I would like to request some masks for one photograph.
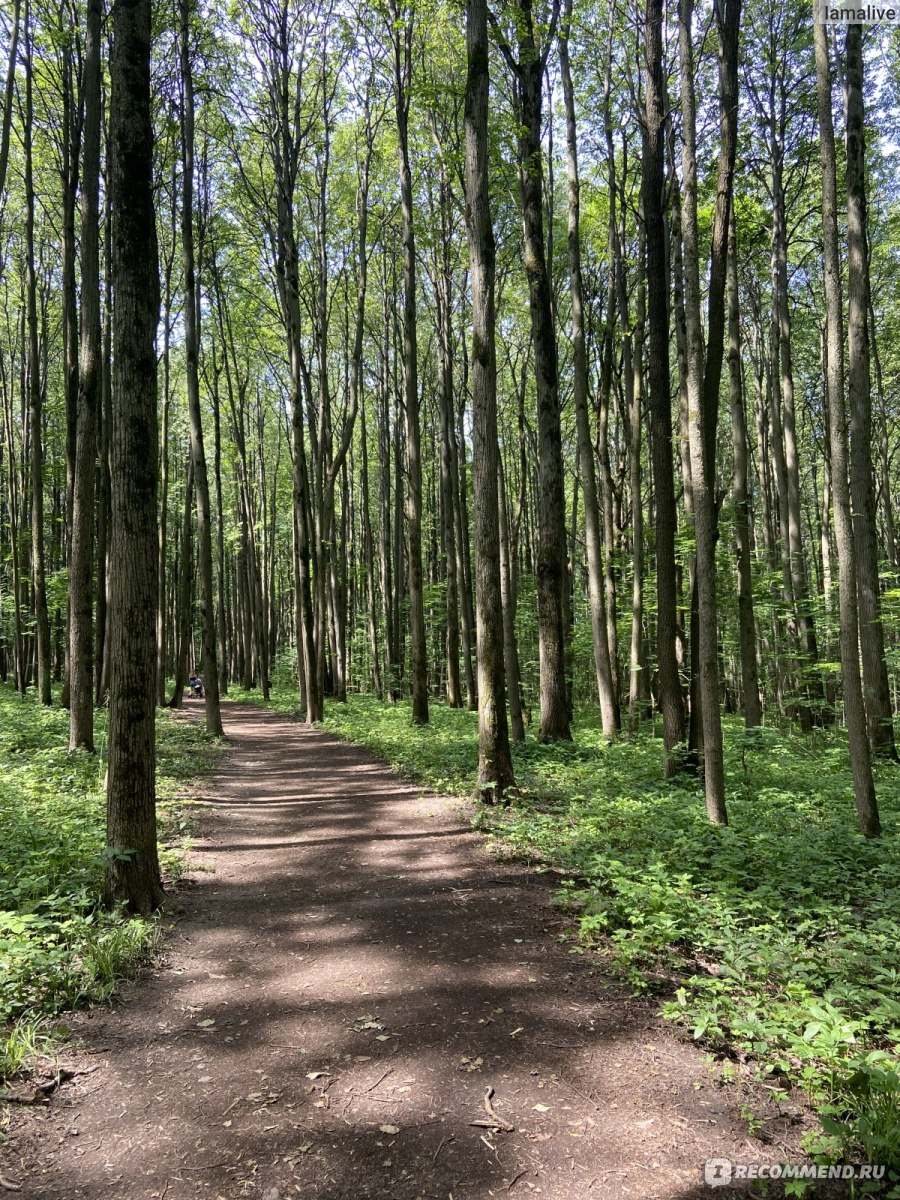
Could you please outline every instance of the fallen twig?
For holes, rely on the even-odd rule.
[[[393,1072],[393,1068],[389,1067],[373,1084],[363,1090],[363,1092],[358,1094],[365,1094],[374,1090],[389,1075]]]
[[[495,1111],[491,1102],[491,1099],[494,1094],[494,1090],[492,1086],[488,1086],[485,1092],[483,1103],[485,1110],[496,1128],[505,1132],[514,1132],[515,1128],[513,1125],[498,1116]]]
[[[445,1136],[438,1145],[438,1147],[433,1156],[432,1162],[434,1164],[442,1148],[447,1144],[453,1141],[452,1136]]]

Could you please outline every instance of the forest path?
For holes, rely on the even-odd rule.
[[[768,1161],[774,1155],[744,1134],[734,1094],[715,1087],[700,1051],[677,1040],[646,1003],[631,999],[558,940],[561,923],[547,878],[491,857],[467,826],[458,801],[421,793],[363,751],[272,713],[226,702],[223,717],[233,748],[213,778],[201,782],[204,806],[180,916],[170,919],[162,956],[111,1009],[98,1009],[71,1019],[82,1050],[66,1052],[65,1062],[81,1070],[44,1109],[15,1113],[1,1173],[22,1183],[21,1196],[38,1200],[238,1200],[360,1200],[484,1200],[491,1196],[589,1200],[596,1197],[680,1200],[733,1194],[701,1185],[699,1167],[709,1157]],[[491,1130],[484,1097],[490,1086],[501,1129]]]

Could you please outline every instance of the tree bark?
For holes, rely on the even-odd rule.
[[[456,533],[456,507],[458,502],[452,469],[453,443],[455,436],[455,407],[453,389],[452,299],[452,271],[450,257],[450,231],[448,217],[450,198],[445,164],[442,157],[440,188],[440,236],[435,254],[435,287],[438,319],[440,446],[439,466],[442,530],[446,571],[446,601],[447,623],[446,651],[447,667],[447,698],[450,708],[462,708],[460,668],[460,614]]]
[[[515,111],[518,128],[517,155],[519,187],[523,224],[523,257],[528,286],[537,396],[538,468],[539,473],[537,579],[539,660],[541,713],[540,736],[544,742],[571,739],[568,689],[566,679],[566,607],[564,591],[567,585],[566,524],[557,348],[552,290],[545,245],[542,131],[543,103],[543,77],[559,9],[559,0],[554,0],[549,28],[543,50],[538,48],[532,0],[516,0],[515,19],[518,60],[500,32],[500,47],[513,74]]]
[[[864,836],[875,836],[881,831],[871,765],[859,662],[859,642],[854,535],[848,479],[848,462],[843,384],[842,288],[837,211],[836,159],[832,112],[831,74],[825,25],[815,20],[813,26],[817,80],[818,117],[822,174],[822,214],[827,360],[826,383],[836,542],[839,564],[839,598],[842,634],[840,641],[844,701],[859,827]]]
[[[781,414],[773,412],[773,446],[778,464],[781,516],[786,573],[790,579],[790,590],[785,585],[785,598],[791,597],[797,624],[803,661],[799,664],[800,690],[807,698],[798,707],[801,724],[808,728],[813,719],[812,702],[823,696],[819,680],[814,674],[818,660],[815,624],[809,601],[809,592],[803,547],[798,453],[796,435],[795,396],[791,323],[788,280],[788,240],[784,166],[784,114],[779,115],[773,110],[771,118],[773,221],[772,225],[773,315],[772,347],[777,370],[773,372],[781,402]]]
[[[180,55],[182,94],[182,199],[181,226],[185,295],[184,309],[186,377],[197,516],[197,556],[200,580],[202,657],[201,662],[207,731],[220,737],[224,734],[221,718],[216,640],[216,621],[213,563],[210,495],[200,399],[198,358],[200,345],[199,304],[196,285],[194,239],[194,139],[195,107],[190,45],[190,0],[180,0]]]
[[[868,321],[870,288],[865,175],[865,120],[863,92],[862,26],[856,23],[847,26],[845,49],[846,115],[848,287],[848,365],[850,429],[850,482],[856,555],[860,645],[862,657],[864,695],[869,739],[873,752],[880,757],[897,759],[887,672],[881,609],[876,519],[875,475],[871,449],[872,429],[871,382]]]
[[[92,589],[96,421],[102,365],[99,258],[99,186],[101,123],[101,0],[88,0],[83,80],[84,98],[84,155],[82,181],[81,262],[81,339],[70,557],[70,749],[93,750],[93,618]]]
[[[403,345],[404,401],[406,433],[407,497],[406,509],[408,547],[407,564],[410,634],[410,664],[413,724],[426,724],[429,718],[427,660],[422,569],[422,483],[418,381],[416,310],[416,250],[413,220],[413,204],[408,127],[412,62],[412,15],[401,14],[397,0],[391,4],[395,106],[399,148],[403,259]]]
[[[33,40],[30,5],[26,0],[24,16],[25,63],[26,77],[23,146],[25,165],[26,234],[26,276],[28,344],[28,380],[31,463],[31,523],[32,573],[35,619],[37,682],[40,701],[45,705],[52,704],[51,683],[51,642],[45,578],[43,452],[43,400],[37,302],[37,282],[35,264],[35,195],[33,177]]]
[[[696,554],[699,697],[702,710],[703,750],[703,772],[707,813],[713,824],[727,825],[719,686],[716,580],[714,488],[714,440],[711,448],[706,440],[707,418],[703,388],[704,364],[697,216],[696,110],[692,34],[693,0],[681,0],[679,7],[679,37],[683,126],[682,191],[682,225],[687,364],[686,375]],[[726,230],[730,192],[725,197]]]
[[[177,545],[177,570],[174,593],[174,687],[168,706],[174,709],[182,708],[190,670],[189,659],[192,651],[192,513],[194,506],[194,490],[193,461],[189,454],[187,462],[184,505],[182,510],[180,534]]]
[[[467,71],[465,113],[466,220],[469,246],[473,322],[472,363],[473,475],[475,503],[477,651],[479,711],[479,791],[484,802],[499,803],[514,780],[509,742],[505,695],[503,622],[500,568],[500,544],[497,482],[500,468],[497,437],[495,310],[495,244],[490,212],[488,130],[489,65],[486,0],[467,0]]]
[[[604,735],[609,738],[616,738],[620,724],[607,630],[607,609],[604,587],[599,504],[588,408],[588,365],[585,335],[580,233],[580,187],[578,167],[575,104],[569,57],[569,34],[573,0],[565,0],[559,44],[559,52],[566,118],[568,190],[568,242],[573,352],[573,383],[580,475],[582,485],[592,639],[597,691],[601,713],[601,724]]]
[[[516,742],[523,742],[525,738],[522,691],[516,630],[516,598],[512,580],[512,545],[510,535],[507,497],[504,471],[501,463],[498,473],[498,501],[500,545],[501,599],[503,612],[505,676],[512,738]]]
[[[641,228],[638,260],[640,276],[637,291],[633,356],[633,382],[629,415],[628,445],[629,483],[631,495],[632,589],[632,612],[629,661],[629,733],[635,733],[640,720],[649,715],[649,683],[643,627],[644,613],[644,513],[642,499],[642,457],[644,374],[643,360],[646,317],[645,250],[645,235]]]
[[[152,181],[152,125],[150,88],[151,0],[135,0],[114,7],[111,62],[110,179],[112,202],[112,273],[115,302],[113,325],[115,386],[111,448],[112,526],[110,565],[110,689],[106,901],[148,914],[163,901],[156,838],[155,787],[155,718],[156,672],[155,619],[157,596],[157,367],[154,341],[160,301]]]
[[[13,9],[4,92],[4,100],[2,124],[0,131],[0,197],[4,192],[8,164],[12,114],[21,13],[21,0],[13,0]]]
[[[757,728],[762,722],[757,662],[750,535],[751,516],[748,476],[748,437],[741,362],[741,339],[736,251],[736,221],[732,205],[729,224],[727,290],[728,310],[728,353],[733,459],[732,489],[734,508],[734,535],[738,571],[738,616],[742,687],[745,722],[747,728]]]
[[[649,363],[648,378],[651,436],[651,457],[655,504],[657,600],[657,656],[659,703],[662,713],[667,776],[676,774],[680,766],[674,749],[685,740],[685,716],[676,656],[677,626],[675,548],[676,516],[672,454],[672,430],[669,360],[669,323],[664,194],[665,118],[662,61],[662,0],[645,0],[645,119],[643,129],[643,164],[642,203],[646,233],[647,263]]]

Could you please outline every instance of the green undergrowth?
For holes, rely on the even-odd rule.
[[[819,1111],[824,1131],[809,1148],[826,1158],[842,1154],[892,1166],[900,1182],[900,856],[900,768],[881,766],[877,782],[885,835],[868,841],[856,832],[847,746],[838,732],[803,735],[768,728],[747,733],[736,721],[726,727],[726,762],[730,827],[710,826],[696,779],[663,780],[661,743],[649,729],[634,739],[605,744],[593,716],[577,721],[572,744],[540,745],[533,736],[513,751],[519,791],[508,809],[481,810],[477,819],[501,851],[562,870],[561,900],[571,917],[571,950],[597,952],[636,989],[658,996],[665,1017],[684,1026],[696,1040],[771,1080],[802,1086]],[[474,791],[477,756],[475,715],[433,704],[428,727],[412,727],[408,704],[387,707],[369,698],[353,697],[348,705],[329,704],[324,727],[342,737],[365,745],[401,772],[437,790],[464,795]]]
[[[156,923],[101,909],[99,904],[105,867],[105,832],[106,712],[96,713],[96,755],[68,752],[68,713],[58,708],[47,708],[8,689],[0,687],[0,1079],[12,1075],[48,1039],[51,1019],[66,1008],[110,997],[120,979],[153,949]],[[158,719],[158,785],[161,856],[167,878],[178,877],[188,830],[188,816],[179,791],[184,781],[209,768],[220,753],[219,745],[196,725],[161,712]]]

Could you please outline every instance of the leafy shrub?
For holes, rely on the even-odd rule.
[[[107,999],[124,973],[149,953],[154,944],[156,923],[104,911],[99,905],[105,868],[105,713],[97,713],[98,755],[68,752],[68,713],[44,707],[7,689],[0,689],[0,1079],[16,1070],[41,1035],[42,1021],[82,1001]],[[213,740],[195,725],[163,713],[158,724],[159,761],[158,783],[160,837],[183,844],[186,827],[183,804],[176,796],[178,783],[205,768],[219,752]],[[178,869],[178,851],[168,850],[164,860]]]
[[[513,751],[520,798],[511,808],[478,813],[499,849],[566,871],[560,900],[573,915],[573,952],[591,946],[635,987],[660,994],[663,1015],[685,1026],[696,1039],[755,1065],[760,1073],[802,1085],[817,1106],[836,1105],[845,1149],[865,1156],[897,1103],[889,1082],[900,1054],[900,842],[897,835],[900,785],[892,765],[875,768],[885,836],[875,841],[862,838],[855,829],[852,782],[846,745],[840,733],[817,731],[809,736],[767,728],[748,734],[735,721],[726,725],[726,763],[730,825],[723,830],[708,824],[697,779],[662,780],[660,743],[648,729],[632,740],[604,743],[594,715],[577,723],[572,744],[542,745],[531,739]],[[476,716],[434,704],[428,728],[412,727],[407,704],[385,707],[370,698],[353,697],[348,705],[329,705],[325,728],[369,747],[396,768],[433,788],[456,794],[473,794],[477,762]],[[860,1062],[875,1054],[881,1075],[860,1075]]]

